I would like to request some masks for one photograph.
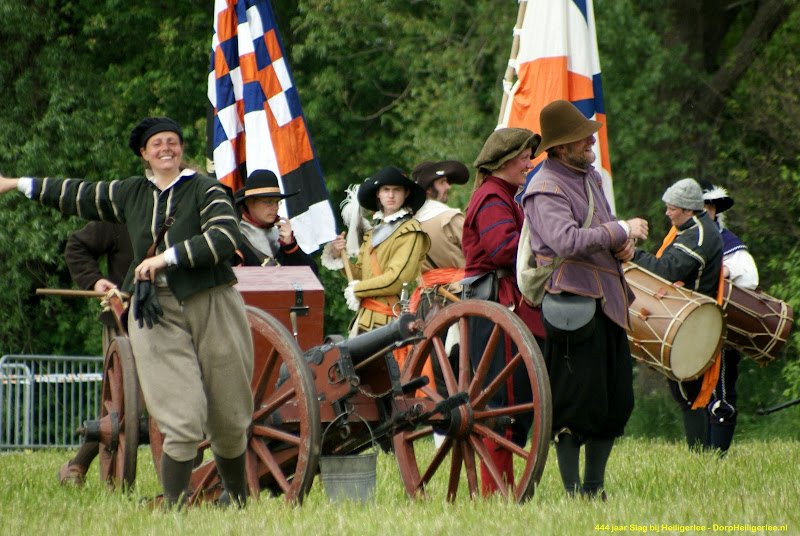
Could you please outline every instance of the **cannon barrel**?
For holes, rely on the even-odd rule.
[[[355,336],[336,345],[349,352],[354,363],[357,363],[366,358],[371,356],[382,349],[394,343],[408,338],[416,333],[418,324],[417,318],[413,314],[405,313],[389,324],[366,333]]]

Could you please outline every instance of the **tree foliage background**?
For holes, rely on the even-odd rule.
[[[759,265],[763,289],[800,308],[800,160],[800,32],[799,0],[668,0],[658,3],[629,0],[594,0],[618,212],[621,217],[644,216],[650,221],[652,239],[644,246],[655,250],[668,225],[659,196],[670,183],[687,175],[727,186],[737,203],[728,215],[728,226],[746,242]],[[334,207],[345,185],[358,182],[386,164],[409,169],[425,159],[457,159],[470,164],[495,126],[518,3],[513,0],[273,0],[273,6]],[[145,115],[169,115],[183,125],[189,159],[204,163],[206,86],[212,26],[212,0],[122,2],[118,0],[34,0],[24,3],[0,3],[0,172],[8,176],[77,176],[92,179],[117,178],[139,173],[140,163],[126,148],[128,131]],[[83,224],[10,194],[0,200],[0,269],[6,281],[0,293],[0,354],[27,352],[79,354],[100,352],[97,305],[91,301],[36,297],[35,288],[71,286],[61,255],[66,237]],[[799,329],[777,362],[754,375],[758,400],[765,405],[787,395],[800,396]],[[341,331],[349,318],[341,297],[342,278],[323,269],[327,293],[326,331]],[[463,207],[469,199],[470,185],[458,188],[452,200]]]

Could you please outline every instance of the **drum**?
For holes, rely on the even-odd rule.
[[[791,306],[758,290],[753,291],[738,287],[726,279],[724,282],[722,307],[726,314],[727,326],[726,343],[737,348],[748,357],[759,363],[767,363],[775,359],[776,355],[787,339],[793,322],[793,312]]]
[[[697,379],[710,368],[720,349],[726,324],[721,308],[711,298],[680,287],[634,264],[624,262],[623,267],[626,280],[636,296],[629,309],[632,330],[627,332],[632,355],[673,380],[686,381]]]

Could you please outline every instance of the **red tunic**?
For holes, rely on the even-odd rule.
[[[498,302],[504,305],[513,304],[513,310],[525,323],[536,337],[544,338],[545,334],[540,309],[532,307],[525,302],[517,285],[515,272],[517,248],[524,218],[523,211],[514,198],[517,187],[509,182],[489,175],[485,181],[473,195],[467,209],[462,238],[462,245],[466,263],[466,277],[482,274],[490,270],[507,269],[513,274],[499,280]]]

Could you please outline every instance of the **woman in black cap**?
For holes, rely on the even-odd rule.
[[[244,186],[235,193],[235,202],[241,212],[241,219],[239,226],[242,233],[242,244],[237,253],[242,261],[242,266],[309,266],[317,276],[318,269],[315,261],[300,248],[294,237],[290,221],[286,218],[279,216],[280,201],[298,194],[300,192],[286,193],[281,192],[277,176],[271,170],[256,170],[247,178]]]
[[[723,213],[734,205],[734,201],[728,194],[726,189],[704,180],[700,180],[705,208],[709,215],[716,223],[723,241],[723,276],[730,279],[733,284],[746,289],[753,290],[758,286],[759,276],[755,262],[744,243],[732,232],[725,227]],[[722,351],[719,377],[707,408],[709,416],[709,429],[708,440],[709,446],[724,455],[730,447],[737,422],[738,413],[737,408],[738,393],[736,389],[738,370],[741,354],[736,348],[724,344]]]
[[[351,335],[368,331],[387,324],[395,317],[403,283],[412,284],[419,276],[422,263],[430,247],[430,239],[413,216],[426,200],[426,194],[419,185],[412,181],[398,168],[391,166],[382,169],[360,186],[358,192],[358,201],[361,206],[374,212],[374,227],[365,233],[356,263],[349,262],[353,277],[345,291],[348,308],[357,312]],[[325,246],[322,256],[322,265],[332,270],[345,268],[340,254],[345,248],[345,239],[343,233]]]
[[[531,156],[542,138],[528,129],[518,128],[505,128],[494,131],[487,139],[474,164],[477,171],[473,193],[467,208],[462,240],[465,262],[465,283],[471,279],[493,279],[497,282],[495,295],[488,298],[512,309],[525,323],[542,347],[545,334],[539,308],[532,307],[524,300],[516,282],[515,271],[517,250],[524,217],[521,208],[514,198],[519,188],[525,185],[527,173],[532,169]],[[530,401],[532,396],[524,371],[514,375],[514,385],[510,393],[504,389],[499,391],[491,403],[500,407],[510,404]],[[508,482],[514,482],[512,453],[487,437],[484,442],[497,468]],[[470,326],[469,348],[480,350],[471,356],[475,367],[492,330],[492,322],[473,319],[475,326]],[[517,418],[514,424],[506,430],[507,438],[522,446],[527,442],[532,419],[531,415],[527,418]],[[509,339],[499,344],[493,359],[492,369],[496,375],[514,355]],[[481,465],[483,494],[493,493],[498,489],[483,461]]]
[[[110,182],[93,182],[71,179],[4,178],[0,174],[0,194],[16,189],[44,205],[88,219],[126,223],[135,255],[122,289],[134,296],[128,329],[143,394],[149,412],[165,435],[161,460],[161,479],[166,507],[184,502],[200,440],[209,440],[221,478],[232,500],[243,506],[248,490],[245,478],[246,431],[252,420],[253,404],[250,388],[253,363],[253,347],[243,300],[233,286],[236,280],[229,262],[241,240],[236,216],[225,188],[217,181],[182,166],[183,138],[179,124],[168,118],[148,117],[132,130],[128,146],[145,165],[145,176]]]

